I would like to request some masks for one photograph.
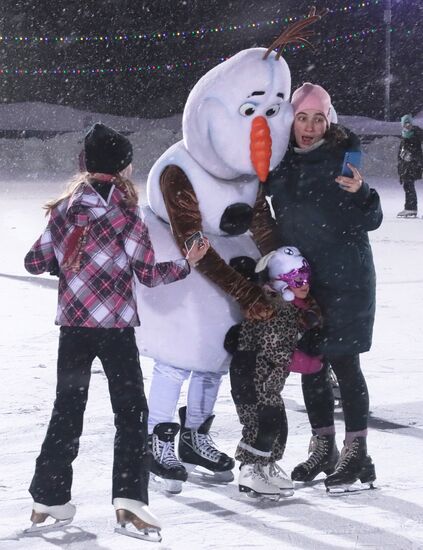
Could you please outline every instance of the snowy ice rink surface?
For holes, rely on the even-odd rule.
[[[357,549],[402,550],[423,548],[423,420],[422,416],[423,360],[422,318],[423,304],[423,219],[399,220],[394,217],[403,204],[402,190],[395,180],[369,179],[381,194],[385,217],[382,227],[371,235],[378,277],[378,309],[372,350],[361,358],[370,391],[371,403],[369,450],[376,464],[378,490],[340,497],[327,496],[321,481],[307,487],[298,487],[293,497],[275,503],[257,502],[238,493],[236,482],[220,487],[193,477],[187,482],[181,495],[169,497],[151,484],[151,506],[164,522],[163,542],[155,547],[176,550],[282,549],[323,550]],[[128,550],[154,547],[153,543],[130,539],[113,533],[114,514],[110,501],[112,453],[114,430],[105,377],[99,363],[95,363],[79,456],[74,465],[73,501],[77,504],[77,514],[73,524],[58,532],[25,538],[19,532],[29,525],[31,502],[27,489],[50,414],[54,396],[58,328],[53,323],[56,301],[55,280],[48,276],[30,277],[23,268],[24,254],[44,227],[45,221],[40,206],[44,201],[58,194],[62,184],[39,181],[6,181],[0,181],[2,214],[0,220],[0,290],[1,294],[0,385],[0,550],[47,550],[55,548],[74,550]],[[309,438],[309,428],[302,401],[299,375],[291,375],[284,394],[289,419],[290,433],[283,466],[288,471],[305,456]],[[220,448],[233,454],[239,433],[239,427],[225,377],[217,406],[213,431]],[[151,374],[151,360],[143,359],[142,363],[148,392]],[[337,413],[338,445],[342,444],[343,422]],[[418,182],[420,201],[423,205],[422,182]]]

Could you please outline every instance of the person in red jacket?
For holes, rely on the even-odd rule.
[[[128,534],[125,524],[133,524],[137,529],[134,534],[143,537],[160,537],[160,523],[148,507],[149,455],[147,441],[147,421],[148,411],[134,330],[140,324],[133,287],[135,274],[141,284],[151,287],[184,279],[190,273],[190,269],[207,251],[209,244],[207,240],[194,244],[185,257],[174,261],[156,262],[148,229],[140,215],[136,190],[129,178],[133,153],[130,141],[123,135],[101,124],[95,124],[85,136],[84,154],[87,173],[79,175],[62,196],[46,205],[49,218],[47,227],[25,257],[25,267],[31,274],[58,273],[59,279],[56,324],[60,325],[60,333],[57,366],[57,386],[54,407],[29,490],[34,500],[32,515],[33,529],[37,529],[49,516],[60,522],[69,523],[75,514],[75,506],[71,504],[72,462],[77,456],[88,392],[91,366],[95,357],[99,358],[107,376],[116,429],[114,450],[112,498],[121,532]]]

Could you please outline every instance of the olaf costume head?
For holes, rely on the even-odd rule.
[[[242,175],[258,175],[263,182],[269,171],[278,165],[284,156],[289,140],[290,130],[293,120],[293,111],[289,102],[291,87],[291,79],[289,67],[283,57],[277,58],[274,51],[265,59],[266,48],[251,48],[240,52],[211,70],[199,80],[190,93],[183,114],[183,137],[185,146],[191,155],[203,168],[216,177],[226,180],[232,180]],[[253,159],[259,157],[261,162]]]
[[[307,261],[301,254],[297,247],[290,246],[284,246],[262,257],[257,264],[255,272],[263,271],[267,266],[269,275],[270,283],[273,289],[281,293],[285,301],[291,301],[296,297],[290,288],[293,284],[298,285],[294,281],[300,279],[300,285],[308,284],[310,279],[310,267]]]

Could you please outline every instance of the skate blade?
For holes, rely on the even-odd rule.
[[[288,498],[294,495],[295,492],[294,489],[280,489],[280,497],[283,498]]]
[[[121,526],[115,527],[114,532],[122,535],[152,542],[162,542],[162,537],[160,533],[160,529],[148,528],[141,530],[139,530],[132,526],[120,525]]]
[[[23,529],[23,534],[28,535],[32,535],[41,533],[45,533],[53,531],[58,530],[69,524],[74,520],[72,518],[64,520],[56,520],[52,523],[42,525],[35,523],[32,524],[32,526],[24,530]]]
[[[355,484],[347,484],[330,487],[326,487],[326,491],[329,496],[340,496],[348,494],[360,493],[364,491],[373,490],[378,489],[373,484],[373,482],[360,483],[356,482]]]
[[[243,485],[239,485],[239,491],[243,493],[249,498],[257,500],[264,500],[279,501],[281,494],[279,493],[260,493],[256,491],[255,491],[249,487]]]
[[[184,466],[189,474],[196,476],[202,477],[208,481],[219,483],[228,483],[234,481],[234,475],[232,470],[223,471],[219,472],[218,471],[214,472],[203,467],[199,465],[188,463],[183,463]]]
[[[182,491],[183,481],[170,479],[160,478],[162,477],[152,474],[150,476],[150,480],[166,492],[172,494],[180,494]]]

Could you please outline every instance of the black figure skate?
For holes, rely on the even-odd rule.
[[[312,481],[316,476],[322,472],[328,475],[333,473],[340,455],[335,442],[335,435],[326,435],[320,436],[316,435],[311,438],[309,446],[309,456],[307,460],[297,465],[290,474],[293,481],[306,482]]]
[[[341,452],[341,456],[337,464],[334,472],[325,479],[325,485],[328,492],[332,494],[341,494],[366,489],[374,489],[373,483],[376,478],[375,467],[370,456],[367,453],[366,438],[362,437],[356,437],[350,445],[343,448]],[[362,485],[354,485],[359,479]]]

